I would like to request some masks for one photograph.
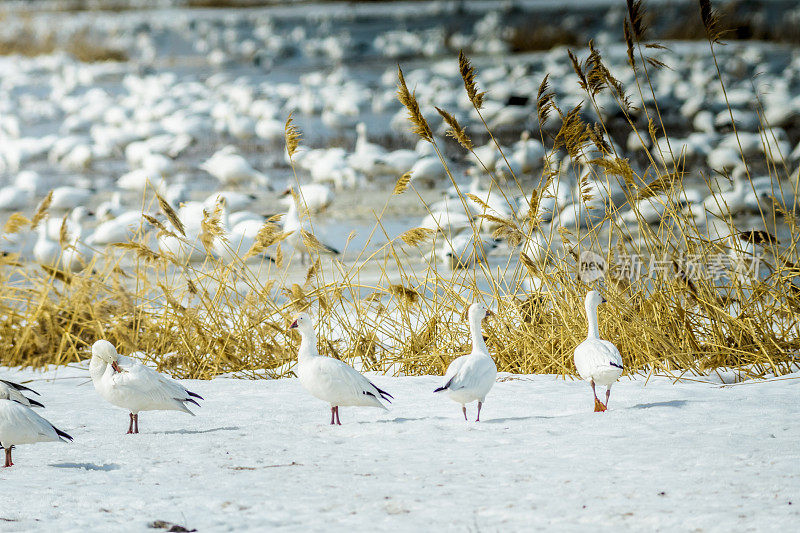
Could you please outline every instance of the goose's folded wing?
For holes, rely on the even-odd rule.
[[[20,443],[52,440],[53,441],[61,440],[52,424],[29,408],[16,402],[7,402],[0,410],[0,427],[2,427],[4,433],[10,436],[12,440]]]
[[[19,390],[30,390],[16,384],[8,381],[0,380],[0,389],[5,390],[9,400],[13,401],[28,407],[34,406],[39,407],[44,407],[42,404],[35,400],[30,399],[23,395]]]
[[[364,376],[349,365],[339,360],[328,357],[320,357],[317,362],[318,366],[318,377],[325,387],[336,393],[356,397],[367,395],[373,396],[378,400],[384,399],[385,391],[381,391]]]
[[[608,368],[612,366],[622,369],[622,361],[621,356],[615,346],[610,342],[598,339],[592,339],[591,342],[586,341],[577,347],[575,351],[575,363],[579,373],[583,376],[590,375],[596,371]]]
[[[147,398],[150,402],[168,404],[175,401],[179,402],[190,401],[190,395],[185,388],[153,369],[132,358],[122,356],[117,360],[122,372],[113,374],[112,381],[113,387],[126,394]]]
[[[38,392],[23,385],[13,382],[6,380],[0,380],[0,382],[4,383],[10,387],[18,391],[26,391],[34,394],[38,396],[40,395]]]
[[[454,378],[449,388],[452,390],[467,389],[475,389],[482,385],[491,375],[492,379],[496,374],[496,367],[493,361],[489,358],[483,358],[478,360],[474,360],[471,364],[463,365],[460,370]]]
[[[447,369],[445,376],[444,376],[442,385],[438,388],[433,391],[438,392],[450,388],[453,384],[459,372],[466,361],[467,357],[465,356],[460,356],[451,362]]]

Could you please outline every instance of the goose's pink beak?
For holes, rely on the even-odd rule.
[[[111,365],[115,372],[121,373],[122,371],[122,370],[119,366],[116,361],[115,361],[111,363]]]
[[[290,329],[294,329],[298,327],[298,323],[296,319],[290,326]]]

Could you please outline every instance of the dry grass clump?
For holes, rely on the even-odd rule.
[[[15,34],[12,38],[0,39],[0,55],[21,55],[27,57],[32,57],[62,52],[72,55],[76,59],[86,63],[109,61],[120,62],[129,60],[127,54],[121,50],[105,46],[94,41],[84,33],[76,33],[72,35],[65,41],[60,41],[54,32],[38,32],[31,28],[26,28]]]
[[[469,200],[484,210],[473,222],[472,232],[487,228],[510,245],[509,259],[496,269],[479,260],[453,271],[439,266],[427,250],[449,242],[448,231],[413,228],[375,249],[368,241],[351,265],[319,257],[320,244],[310,231],[300,236],[313,259],[307,267],[282,247],[287,236],[274,219],[266,222],[252,248],[228,265],[213,259],[190,265],[150,247],[144,235],[115,249],[80,273],[28,269],[11,256],[0,263],[0,347],[5,365],[43,366],[81,360],[94,340],[106,337],[124,352],[141,351],[159,367],[181,377],[209,378],[227,372],[253,377],[289,376],[299,339],[288,327],[295,312],[310,309],[316,316],[321,352],[371,370],[409,374],[441,374],[452,359],[470,349],[464,309],[478,299],[496,308],[495,317],[485,322],[484,333],[501,372],[573,374],[572,352],[587,334],[582,299],[589,288],[599,288],[609,301],[600,312],[600,333],[619,347],[628,372],[663,373],[677,377],[732,367],[751,378],[795,371],[800,347],[800,268],[798,206],[775,202],[760,209],[764,229],[740,231],[730,219],[720,219],[729,237],[718,238],[705,233],[680,202],[686,175],[681,154],[652,156],[644,173],[614,151],[604,122],[588,123],[578,107],[560,109],[545,77],[537,99],[539,117],[558,116],[561,123],[546,144],[553,146],[536,188],[523,188],[515,175],[510,181],[529,202],[528,216],[496,217],[479,196],[459,195],[464,208]],[[610,94],[631,129],[637,130],[632,110],[655,94],[647,72],[662,66],[649,53],[657,43],[640,44],[646,33],[641,4],[632,1],[625,29],[630,67],[636,71],[636,86],[623,88],[605,66],[600,52],[590,44],[588,60],[565,54],[587,96],[586,106],[597,107],[597,96]],[[596,216],[587,227],[546,227],[537,211],[549,185],[563,172],[576,173],[583,203],[601,199],[603,188],[619,184],[627,202]],[[398,69],[398,97],[408,110],[411,128],[445,160],[419,104]],[[483,95],[475,82],[475,69],[462,53],[459,62],[466,92],[480,118]],[[201,242],[209,251],[225,237],[218,210],[205,214]],[[446,109],[437,109],[464,151],[473,151],[467,132]],[[4,231],[12,233],[36,224],[48,209],[45,199],[31,221],[20,215],[12,216]],[[637,202],[648,199],[662,203],[665,213],[657,224],[647,224]],[[796,195],[798,176],[774,165],[769,171],[776,184]],[[399,195],[416,193],[413,177],[405,173],[387,197],[386,206]],[[663,127],[657,103],[645,113],[652,142]],[[156,199],[175,231],[172,236],[185,242],[179,221],[167,201]],[[291,155],[301,135],[289,118],[286,125],[286,145]],[[706,15],[706,35],[711,46],[720,39],[719,22]],[[505,194],[495,173],[485,171],[493,189]],[[755,273],[751,246],[758,246],[761,274]],[[630,210],[637,223],[621,224],[619,214]],[[379,270],[372,283],[361,282],[370,268]],[[571,155],[573,162],[560,168],[561,150]],[[386,234],[378,214],[372,234]],[[151,225],[169,234],[163,224],[152,218]]]

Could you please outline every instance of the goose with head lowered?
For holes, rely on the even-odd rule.
[[[189,403],[199,406],[196,399],[203,399],[200,395],[189,391],[178,383],[146,366],[136,359],[118,354],[113,344],[105,340],[97,340],[92,347],[92,357],[90,363],[90,374],[96,390],[107,402],[130,411],[130,423],[127,434],[138,433],[138,412],[150,410],[177,410],[195,416],[184,404]]]
[[[13,446],[39,442],[62,441],[72,440],[71,436],[58,429],[45,419],[37,414],[28,406],[32,404],[41,405],[23,396],[19,390],[31,390],[20,385],[0,379],[0,444],[5,450],[5,460],[4,467],[13,467],[12,454]]]
[[[381,400],[391,403],[392,396],[387,392],[379,388],[360,373],[344,362],[334,358],[320,355],[317,348],[317,340],[312,320],[308,314],[300,313],[291,325],[289,329],[297,329],[301,336],[301,341],[298,353],[298,363],[295,370],[301,385],[315,397],[330,404],[331,412],[331,425],[341,425],[339,418],[339,406],[365,406],[386,409]]]
[[[598,292],[593,290],[588,292],[585,298],[585,307],[588,324],[588,334],[586,340],[577,346],[574,352],[574,363],[581,378],[590,382],[594,394],[595,404],[595,412],[606,411],[612,386],[623,373],[623,363],[621,355],[615,345],[608,341],[599,338],[599,333],[597,312],[599,304],[607,302]],[[595,389],[596,385],[607,386],[605,404],[598,399]]]
[[[487,394],[495,383],[497,371],[495,363],[489,353],[482,335],[481,322],[493,313],[481,303],[473,303],[468,310],[468,318],[473,349],[471,353],[459,357],[450,363],[446,372],[443,385],[435,389],[433,393],[446,392],[451,399],[461,404],[465,420],[467,420],[466,404],[474,401],[478,401],[478,410],[476,422],[480,422],[480,413]]]

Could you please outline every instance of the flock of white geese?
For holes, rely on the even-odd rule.
[[[104,400],[129,412],[128,434],[139,433],[139,412],[153,410],[176,410],[195,416],[186,404],[198,405],[202,397],[139,361],[140,354],[120,355],[113,344],[105,340],[97,340],[92,346],[89,372],[96,391]],[[339,408],[345,406],[364,406],[386,409],[384,402],[390,403],[393,397],[351,366],[341,360],[321,355],[318,351],[313,319],[306,313],[300,313],[289,328],[296,329],[301,337],[295,370],[299,383],[312,395],[330,405],[330,425],[341,425]],[[482,321],[493,314],[482,303],[474,303],[466,310],[473,350],[451,362],[441,383],[433,392],[445,394],[462,406],[463,415],[467,421],[467,404],[477,402],[476,422],[480,421],[481,409],[496,380],[497,368],[482,336]],[[18,445],[50,441],[71,441],[72,437],[33,411],[33,407],[45,407],[25,393],[39,394],[24,385],[0,379],[0,444],[5,450],[5,467],[12,467],[12,448]],[[590,383],[594,395],[595,411],[606,411],[612,386],[624,372],[621,355],[613,344],[599,337],[597,310],[599,305],[605,301],[598,291],[592,290],[584,297],[588,326],[587,339],[575,348],[574,361],[580,377]],[[607,387],[604,403],[599,399],[595,389],[597,385]]]

